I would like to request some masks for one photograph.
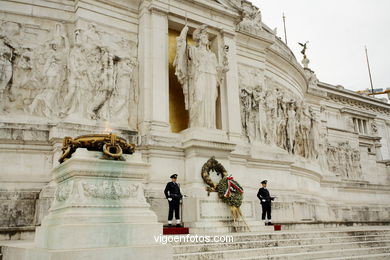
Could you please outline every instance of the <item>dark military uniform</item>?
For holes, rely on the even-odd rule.
[[[268,220],[271,220],[271,201],[275,199],[274,198],[270,196],[270,194],[267,188],[263,187],[261,188],[260,188],[257,194],[258,199],[259,198],[262,208],[262,220],[265,220],[266,217],[266,215]]]
[[[167,202],[169,202],[169,208],[168,221],[171,221],[173,218],[173,212],[175,212],[175,219],[178,220],[180,219],[180,210],[179,212],[180,206],[180,200],[182,199],[182,195],[180,191],[180,186],[178,183],[174,182],[168,182],[166,186],[164,193],[166,198],[172,198],[172,200]]]

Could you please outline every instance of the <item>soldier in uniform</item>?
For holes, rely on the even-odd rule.
[[[271,197],[269,192],[267,188],[267,180],[263,180],[261,183],[262,187],[259,190],[257,194],[258,199],[259,198],[262,208],[262,220],[264,220],[265,221],[265,225],[273,225],[271,221],[271,201],[273,201],[275,197]],[[266,221],[266,216],[267,216],[267,220]]]
[[[176,226],[179,227],[181,226],[180,213],[179,208],[180,210],[180,201],[183,197],[180,191],[180,185],[176,182],[177,180],[177,174],[174,174],[170,176],[170,177],[172,181],[167,183],[166,187],[164,191],[165,196],[167,199],[169,204],[168,225],[168,226],[172,226],[173,212],[175,212]]]

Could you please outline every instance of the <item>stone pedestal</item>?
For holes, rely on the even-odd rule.
[[[37,228],[34,247],[7,250],[8,254],[5,259],[27,259],[20,256],[25,255],[31,259],[37,258],[42,259],[127,259],[131,258],[144,259],[158,258],[169,259],[170,247],[157,244],[155,238],[162,233],[162,225],[158,223],[155,213],[150,210],[150,205],[145,201],[143,186],[143,179],[148,167],[137,154],[125,156],[126,161],[101,160],[102,152],[91,152],[84,149],[78,149],[69,160],[53,169],[53,177],[58,184],[49,214],[43,219],[41,227]],[[22,254],[20,250],[25,250],[27,254]]]
[[[183,209],[183,220],[190,229],[190,233],[209,233],[211,228],[213,232],[223,232],[236,231],[233,225],[232,215],[228,206],[222,202],[217,193],[213,192],[208,195],[206,189],[207,185],[202,178],[201,174],[201,170],[204,164],[213,156],[224,166],[226,170],[230,173],[230,165],[229,156],[236,146],[234,143],[229,140],[225,132],[217,129],[191,128],[182,132],[183,138],[183,145],[185,153],[185,185],[183,189],[188,197],[184,198]],[[254,208],[255,206],[252,200],[244,200],[241,209],[247,223],[251,226],[259,224],[251,222],[255,220]],[[222,178],[215,173],[210,173],[212,180],[217,183]],[[240,222],[235,225],[242,228],[246,225],[242,222]]]

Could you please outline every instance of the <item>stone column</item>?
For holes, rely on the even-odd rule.
[[[168,42],[168,23],[167,10],[163,7],[150,4],[143,2],[140,8],[139,31],[139,42],[138,46],[139,68],[140,106],[140,124],[139,128],[141,135],[153,132],[163,132],[170,131],[169,126],[169,99]]]
[[[241,125],[240,110],[238,73],[237,60],[236,46],[235,37],[233,33],[221,32],[224,40],[224,44],[229,46],[228,58],[229,64],[229,70],[226,74],[226,98],[227,120],[227,130],[230,141],[239,140],[241,133]]]

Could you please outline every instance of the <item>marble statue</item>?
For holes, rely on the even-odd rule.
[[[259,103],[261,99],[261,92],[259,87],[258,87],[253,90],[252,95],[252,103],[251,101],[252,106],[250,114],[250,119],[251,125],[249,133],[250,139],[254,142],[261,141],[260,120],[260,116],[259,112],[260,106],[259,108]]]
[[[34,79],[33,62],[32,63],[33,54],[30,49],[23,48],[17,51],[13,66],[13,77],[11,89],[10,94],[10,101],[12,102],[11,109],[19,110],[24,111],[26,108],[26,104],[31,104],[32,100],[40,91],[40,87]]]
[[[248,126],[250,118],[250,111],[252,107],[252,103],[251,105],[252,100],[251,95],[252,95],[252,91],[244,87],[242,87],[240,91],[241,112],[241,122],[243,134],[249,138],[248,134],[248,130],[249,126]]]
[[[88,73],[88,65],[86,57],[85,52],[82,47],[82,37],[83,29],[76,29],[74,33],[75,36],[73,49],[70,50],[68,67],[69,71],[68,86],[68,91],[64,99],[64,107],[63,114],[68,115],[79,116],[86,119],[87,113],[91,114],[91,112],[87,110],[91,96],[91,88],[90,79]]]
[[[4,109],[7,87],[9,86],[12,76],[13,70],[12,66],[12,62],[13,52],[11,48],[5,44],[4,39],[5,38],[1,39],[0,40],[0,111]]]
[[[266,91],[264,90],[260,92],[259,101],[259,132],[260,142],[263,143],[267,143],[267,139],[269,138],[268,131],[267,122],[266,103]]]
[[[308,74],[308,85],[309,87],[313,87],[316,88],[319,82],[319,81],[315,73],[312,71],[306,70],[308,71],[307,76]]]
[[[276,136],[276,145],[283,149],[287,149],[287,116],[288,118],[287,111],[287,100],[286,93],[280,89],[278,89],[277,94],[277,109]]]
[[[319,152],[319,147],[320,135],[319,130],[320,124],[315,113],[312,108],[313,107],[309,107],[309,111],[311,122],[311,128],[309,133],[308,146],[309,150],[308,153],[308,157],[312,159],[317,159]]]
[[[265,101],[266,105],[267,126],[267,142],[272,145],[276,145],[276,129],[275,125],[277,108],[277,105],[275,89],[268,87]]]
[[[95,94],[93,100],[92,105],[90,109],[92,118],[95,119],[99,118],[106,121],[110,120],[110,110],[109,105],[107,101],[110,100],[112,94],[115,86],[114,82],[116,81],[115,77],[117,76],[117,69],[114,65],[114,56],[110,53],[108,49],[104,48],[100,48],[100,52],[101,51],[97,65],[101,65],[99,80],[95,81],[94,88],[94,92]],[[94,70],[96,71],[90,72],[95,74],[98,70]]]
[[[225,64],[219,65],[216,55],[208,48],[209,42],[207,30],[207,25],[202,25],[193,32],[193,39],[197,45],[187,45],[186,40],[188,30],[188,26],[184,27],[179,37],[177,37],[177,50],[174,62],[175,70],[175,74],[182,86],[185,99],[185,106],[189,111],[190,127],[216,128],[216,102],[218,95],[218,85],[221,81],[222,74],[228,70]]]
[[[135,108],[137,103],[138,97],[138,93],[135,87],[134,78],[134,71],[137,65],[137,62],[135,58],[125,57],[119,60],[116,73],[115,80],[114,88],[111,97],[109,101],[110,113],[110,120],[117,122],[128,121],[129,125],[132,129],[136,129],[137,119],[137,111]]]
[[[260,10],[256,7],[248,3],[244,3],[242,9],[242,16],[241,20],[237,26],[238,30],[252,34],[257,35],[262,31],[262,18]]]
[[[289,152],[292,153],[294,152],[295,143],[296,133],[296,105],[294,101],[290,101],[288,104],[287,117],[287,122],[286,126],[287,138],[288,145],[287,146]]]
[[[53,38],[48,41],[44,46],[43,50],[40,51],[45,61],[43,65],[42,74],[42,81],[43,88],[39,94],[34,99],[32,103],[28,108],[29,112],[33,114],[50,118],[59,114],[61,97],[59,97],[65,83],[67,75],[67,60],[69,52],[69,42],[63,27],[62,24],[56,24]]]
[[[310,108],[306,105],[304,105],[301,116],[300,133],[302,140],[303,147],[301,155],[306,158],[309,158],[311,148],[309,144],[310,133],[312,126],[312,124],[310,112]]]
[[[327,153],[326,151],[329,172],[330,171],[344,178],[358,180],[362,178],[362,173],[360,159],[360,150],[352,147],[351,146],[348,141],[344,141],[346,142],[341,142],[336,145],[327,144],[327,149]]]
[[[244,87],[241,90],[240,100],[241,98],[241,107],[242,127],[243,133],[249,140],[252,143],[263,140],[261,132],[261,127],[260,114],[259,110],[260,108],[261,92],[259,87],[252,90]]]

